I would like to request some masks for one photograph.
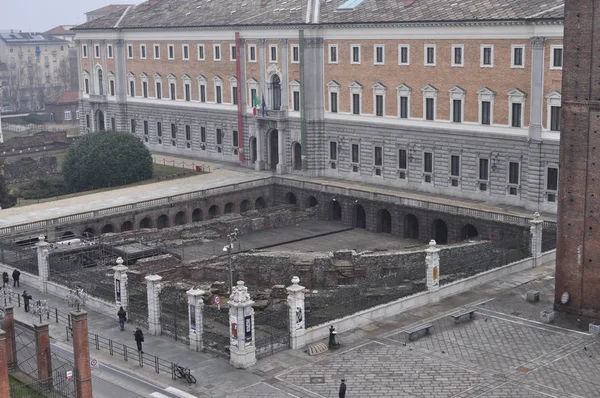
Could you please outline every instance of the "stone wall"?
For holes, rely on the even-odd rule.
[[[18,184],[33,181],[45,177],[59,175],[60,173],[56,156],[43,156],[38,158],[28,157],[23,157],[12,162],[6,162],[3,167],[5,180],[7,184]]]

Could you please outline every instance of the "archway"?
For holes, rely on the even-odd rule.
[[[258,197],[255,201],[255,205],[254,208],[257,209],[263,209],[265,206],[265,202],[263,198],[262,197]]]
[[[288,192],[286,195],[285,200],[287,204],[291,204],[295,205],[297,201],[296,198],[296,197],[292,192]]]
[[[160,229],[166,228],[170,226],[169,220],[168,216],[163,214],[164,215],[159,216],[157,220],[157,228]]]
[[[197,208],[193,210],[192,215],[192,222],[198,222],[203,220],[203,212],[201,208]]]
[[[356,228],[366,228],[366,214],[365,210],[363,206],[359,204],[357,204],[353,207],[352,222],[352,226]]]
[[[95,232],[94,228],[86,228],[83,232],[83,236],[87,238],[89,238],[95,236]]]
[[[150,217],[145,217],[140,221],[139,228],[142,229],[147,229],[152,228],[152,221]]]
[[[123,223],[120,228],[121,232],[124,232],[133,230],[133,224],[131,221],[127,221]]]
[[[101,110],[97,110],[99,111],[96,111],[95,120],[96,118],[96,125],[97,131],[105,131],[105,127],[104,114]]]
[[[467,224],[462,227],[461,234],[462,240],[466,240],[477,237],[478,236],[478,232],[476,228],[476,227],[471,224]]]
[[[214,205],[209,208],[209,219],[213,219],[217,217],[219,214],[219,209],[217,205]]]
[[[301,144],[295,141],[292,145],[292,154],[293,152],[292,161],[292,165],[294,170],[301,170],[302,168],[302,155]]]
[[[447,226],[445,222],[440,219],[436,219],[432,225],[432,235],[437,244],[447,244],[448,240],[448,235]]]
[[[340,204],[337,200],[333,200],[330,202],[329,213],[329,220],[332,221],[338,221],[342,220],[342,208]]]
[[[269,133],[269,157],[268,162],[271,170],[276,170],[279,162],[278,134],[279,134],[278,130],[272,129]]]
[[[307,207],[310,208],[314,207],[318,205],[318,200],[313,196],[309,196],[307,199]]]
[[[112,225],[110,224],[106,224],[101,230],[101,234],[110,233],[114,232],[114,229]]]
[[[175,216],[175,226],[184,225],[187,223],[187,219],[186,215],[184,211],[179,211]]]
[[[61,239],[67,239],[74,238],[75,236],[75,234],[71,231],[66,231],[61,235]]]
[[[380,209],[377,215],[377,232],[380,233],[391,233],[392,231],[391,219],[391,215],[387,209]]]
[[[250,210],[250,202],[247,200],[243,200],[240,204],[240,212],[242,213],[246,212]]]
[[[257,158],[257,148],[256,137],[250,137],[249,143],[250,149],[250,161],[253,165],[256,162]]]
[[[418,219],[412,214],[408,214],[404,217],[403,226],[403,237],[407,239],[419,239],[419,226]]]
[[[234,204],[231,202],[230,202],[225,205],[224,212],[226,214],[230,214],[234,212]]]
[[[272,109],[275,110],[280,110],[281,108],[281,81],[280,77],[276,74],[275,73],[272,77],[271,81],[272,101]]]

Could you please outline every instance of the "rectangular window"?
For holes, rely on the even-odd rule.
[[[337,64],[338,62],[338,48],[337,44],[333,45],[329,45],[329,63],[333,64]]]
[[[176,84],[174,83],[170,83],[170,99],[172,100],[176,100]]]
[[[233,87],[232,88],[232,104],[237,105],[238,103],[238,90],[236,86],[235,86]]]
[[[128,45],[127,48],[128,59],[133,59],[133,47],[132,45]]]
[[[145,120],[143,122],[144,135],[146,135],[146,137],[149,133],[149,127],[148,122],[149,121]]]
[[[256,62],[256,45],[249,45],[249,62]]]
[[[239,136],[238,131],[234,130],[232,133],[232,139],[233,147],[235,148],[239,147]]]
[[[457,122],[458,123],[462,122],[462,100],[453,100],[453,122]]]
[[[115,81],[113,80],[109,80],[109,92],[111,96],[115,96]]]
[[[452,48],[452,66],[464,66],[464,62],[463,57],[464,46],[462,45],[453,45]]]
[[[427,152],[425,152],[424,155],[423,165],[423,169],[424,173],[432,173],[433,171],[433,153]]]
[[[563,47],[561,46],[551,46],[551,69],[562,69],[563,63]]]
[[[400,99],[400,118],[408,118],[408,97],[404,96],[401,96]]]
[[[299,111],[300,109],[300,92],[298,91],[293,91],[293,110],[295,111]]]
[[[157,135],[158,137],[162,137],[162,124],[161,122],[157,122]]]
[[[549,191],[557,191],[558,189],[558,168],[552,167],[548,167],[547,172],[547,188],[545,188]]]
[[[156,60],[160,59],[160,45],[158,44],[154,44],[154,59]]]
[[[216,93],[216,103],[222,103],[222,88],[221,86],[217,86],[215,87]]]
[[[481,67],[492,67],[493,65],[493,46],[489,45],[482,45],[481,48]]]
[[[206,143],[206,128],[202,126],[201,129],[200,141],[203,143]]]
[[[172,123],[171,126],[171,137],[172,139],[176,139],[177,137],[177,128],[176,124]]]
[[[375,146],[374,149],[374,164],[376,167],[380,167],[383,166],[383,148],[380,146]]]
[[[200,44],[197,46],[198,54],[198,60],[202,61],[205,60],[205,49],[204,44]]]
[[[425,119],[428,120],[434,120],[434,104],[435,106],[434,99],[432,98],[426,98],[426,112]]]
[[[83,45],[82,48],[82,56],[83,58],[87,58],[88,57],[87,46],[88,45]]]
[[[221,61],[221,49],[220,45],[216,44],[213,47],[214,53],[213,55],[214,61]]]
[[[200,102],[206,102],[206,86],[204,85],[200,85]]]
[[[409,65],[410,63],[410,46],[408,45],[399,45],[399,65]]]
[[[235,45],[230,45],[230,61],[236,61],[237,58],[236,47]]]
[[[141,46],[140,44],[140,58],[142,59],[146,59],[146,45],[142,44]]]
[[[130,95],[131,97],[135,97],[135,83],[132,79],[130,82]]]
[[[292,51],[292,63],[299,63],[300,61],[299,47],[298,45],[294,45],[291,47]]]
[[[351,64],[360,64],[360,45],[352,45],[351,48]]]
[[[95,58],[100,58],[100,49],[99,45],[95,45],[94,47],[95,51]]]
[[[550,126],[550,130],[553,131],[560,131],[561,127],[561,107],[559,106],[551,106],[550,109],[551,117]]]
[[[481,101],[481,124],[488,125],[492,124],[491,123],[491,102],[489,101]]]
[[[217,128],[216,131],[216,141],[217,145],[222,145],[222,129]]]
[[[88,114],[86,114],[86,127],[89,128],[91,127],[90,115]]]
[[[436,62],[435,45],[426,45],[425,48],[425,65],[428,66],[436,66]]]
[[[143,96],[144,98],[148,98],[148,83],[145,81],[142,82]]]
[[[168,59],[170,60],[174,60],[175,58],[174,49],[174,45],[168,45]]]
[[[377,95],[375,96],[376,108],[376,116],[383,116],[384,112],[384,99],[383,95]]]
[[[111,131],[116,131],[116,120],[113,116],[111,119]]]
[[[450,166],[450,175],[453,177],[460,177],[460,156],[456,155],[451,155]]]
[[[64,110],[64,120],[66,121],[70,121],[72,118],[72,112],[70,110],[66,110],[65,112]]]
[[[108,57],[109,59],[113,59],[114,56],[113,51],[113,47],[110,43],[108,46],[107,44],[107,49]]]
[[[185,83],[184,86],[185,97],[185,101],[190,101],[191,99],[191,86],[189,83]]]
[[[519,174],[520,164],[517,162],[509,162],[509,184],[516,185],[518,185],[520,180],[520,172]]]
[[[330,141],[330,160],[336,161],[337,159],[337,142],[333,141]]]
[[[337,113],[338,111],[338,93],[336,92],[331,92],[330,95],[330,111],[333,113]]]
[[[375,45],[374,50],[375,48],[375,55],[374,64],[379,65],[383,65],[385,62],[385,55],[384,46],[382,45]]]
[[[352,144],[352,151],[351,162],[354,164],[358,164],[360,161],[360,157],[359,144]]]
[[[255,101],[257,98],[257,89],[252,88],[250,91],[250,95],[251,97],[250,102],[251,102],[253,107],[256,106],[258,106],[258,103],[255,103]]]
[[[191,141],[191,127],[190,125],[186,125],[185,128],[186,141]]]
[[[360,114],[360,94],[354,94],[352,95],[353,101],[353,114]]]
[[[407,150],[405,149],[399,149],[398,152],[398,168],[401,170],[406,170],[407,168]]]
[[[182,56],[183,60],[189,60],[189,45],[187,44],[183,44],[182,47]]]
[[[273,62],[271,63],[277,62],[277,46],[275,45],[269,45],[269,62]]]
[[[156,90],[155,95],[157,99],[162,99],[162,83],[160,82],[156,82]]]
[[[486,159],[482,158],[480,159],[479,160],[479,180],[488,181],[489,179],[489,159]]]
[[[512,103],[512,107],[511,123],[512,127],[521,127],[521,118],[522,104],[520,103]]]
[[[524,51],[524,46],[517,46],[515,44],[512,48],[511,67],[514,68],[523,68],[524,66],[524,57],[523,59]]]
[[[131,119],[130,121],[130,125],[131,133],[135,133],[136,131],[136,123],[135,119]]]

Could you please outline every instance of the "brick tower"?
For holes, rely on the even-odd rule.
[[[562,124],[560,150],[560,187],[558,213],[558,226],[556,274],[555,309],[592,317],[600,317],[600,110],[600,0],[565,0],[564,63],[562,85]],[[568,301],[562,304],[564,293],[568,293]]]

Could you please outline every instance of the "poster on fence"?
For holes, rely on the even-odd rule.
[[[196,306],[192,304],[189,305],[190,323],[190,328],[195,334],[196,328]]]
[[[305,325],[304,314],[304,304],[303,300],[298,300],[296,304],[296,309],[295,313],[296,319],[296,330],[299,330],[304,329]]]
[[[230,336],[230,344],[233,346],[238,347],[238,338],[237,325],[237,321],[236,317],[232,316],[231,318],[230,316],[230,329],[231,327]]]
[[[115,292],[116,300],[117,304],[120,304],[121,300],[121,284],[119,279],[115,279]]]

